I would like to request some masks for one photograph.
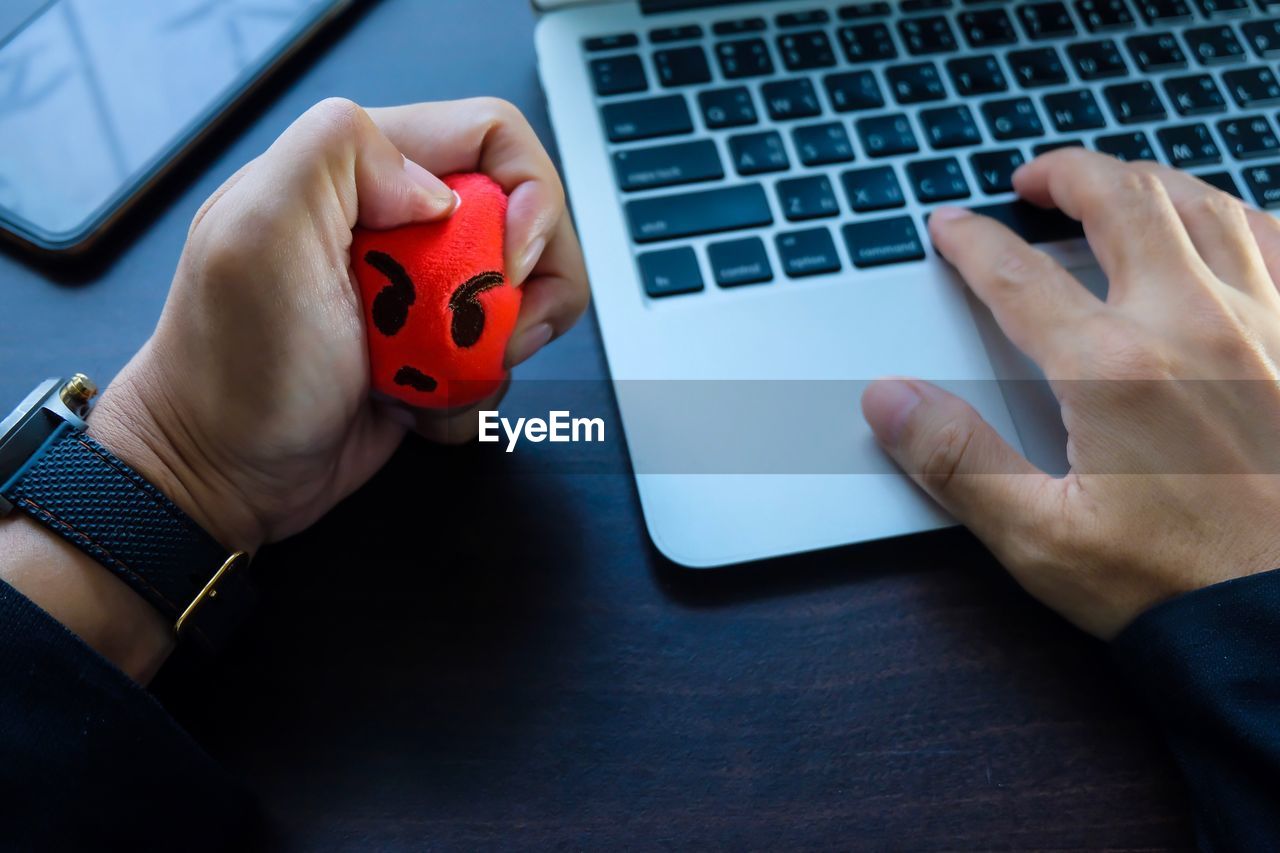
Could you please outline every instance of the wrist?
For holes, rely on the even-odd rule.
[[[87,433],[153,484],[228,551],[255,552],[265,539],[263,526],[229,477],[182,423],[181,417],[159,384],[141,379],[132,363],[105,392],[87,419]]]
[[[172,651],[176,642],[172,624],[124,582],[74,546],[24,514],[16,514],[0,523],[0,579],[7,583],[140,684],[148,683]]]

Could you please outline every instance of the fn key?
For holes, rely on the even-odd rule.
[[[666,250],[651,252],[639,255],[638,261],[646,293],[651,297],[658,297],[700,291],[704,286],[696,254],[690,246]]]

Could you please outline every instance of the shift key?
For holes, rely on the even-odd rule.
[[[744,184],[711,190],[641,199],[627,202],[626,211],[632,237],[635,242],[642,243],[770,225],[773,219],[764,189],[760,184]]]

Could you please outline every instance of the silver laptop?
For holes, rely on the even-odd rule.
[[[1100,293],[1106,288],[1074,223],[1015,201],[1008,180],[1016,165],[1054,146],[1082,145],[1127,159],[1148,158],[1183,168],[1264,208],[1280,204],[1279,82],[1280,4],[1274,0],[903,0],[896,2],[677,0],[545,0],[536,38],[540,72],[591,279],[595,305],[648,527],[657,548],[679,564],[709,567],[932,529],[953,523],[881,455],[859,413],[858,398],[867,381],[886,374],[910,375],[938,382],[967,398],[1004,436],[1048,471],[1064,470],[1063,431],[1049,390],[929,245],[923,222],[936,204],[967,204],[999,218],[1052,253]]]

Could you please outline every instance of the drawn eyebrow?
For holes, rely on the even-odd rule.
[[[381,251],[371,250],[366,253],[364,259],[367,263],[386,277],[389,283],[377,295],[374,299],[371,312],[373,321],[378,330],[388,337],[395,335],[407,322],[409,308],[413,305],[416,299],[416,293],[412,280],[402,266],[391,256]]]
[[[474,276],[455,289],[448,303],[448,307],[453,311],[451,334],[456,345],[460,347],[468,347],[474,345],[479,339],[483,331],[485,319],[484,311],[478,300],[480,294],[503,283],[504,279],[501,273],[494,271],[485,271]]]

